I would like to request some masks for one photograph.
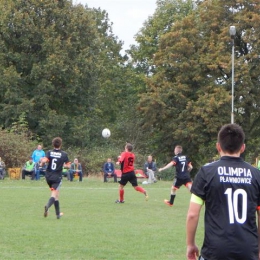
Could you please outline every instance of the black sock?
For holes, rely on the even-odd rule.
[[[170,200],[170,204],[173,204],[174,202],[175,196],[177,195],[173,195],[171,194]]]
[[[60,211],[59,202],[57,199],[54,203],[56,214],[58,217],[60,215]]]
[[[55,198],[53,197],[51,197],[48,202],[46,206],[48,208],[50,208],[53,204],[55,200]]]

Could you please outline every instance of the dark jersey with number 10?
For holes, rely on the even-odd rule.
[[[256,210],[260,208],[260,171],[255,168],[238,157],[223,156],[220,160],[206,165],[201,168],[197,174],[194,180],[191,192],[205,201],[205,235],[204,242],[202,247],[201,254],[205,259],[216,260],[258,260],[258,238],[256,220]]]
[[[56,149],[52,149],[54,150],[51,150],[46,153],[46,157],[47,157],[49,161],[48,163],[47,170],[46,170],[48,173],[57,174],[61,175],[64,163],[67,163],[69,160],[66,152]]]

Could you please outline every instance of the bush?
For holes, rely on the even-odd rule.
[[[86,175],[98,175],[101,171],[102,173],[103,165],[106,162],[108,157],[112,158],[113,163],[115,163],[119,154],[117,149],[101,147],[97,147],[90,149],[83,149],[81,150],[77,148],[73,147],[70,148],[66,150],[68,153],[70,161],[74,161],[74,158],[78,158],[80,163],[82,164],[83,169],[83,173]]]
[[[1,142],[0,151],[0,155],[5,163],[6,164],[6,168],[14,168],[18,167],[18,168],[22,167],[32,153],[33,150],[35,150],[36,144],[34,141],[30,141],[23,135],[16,134],[14,133],[10,133],[6,131],[0,131],[0,144]]]
[[[171,167],[171,168],[165,170],[161,172],[158,172],[157,175],[157,179],[163,180],[166,181],[173,181],[175,174],[175,167]]]
[[[0,141],[1,145],[0,150],[0,155],[5,163],[7,168],[21,168],[28,159],[32,153],[36,148],[38,142],[30,140],[23,132],[14,132],[0,131]],[[103,166],[107,159],[107,158],[111,158],[113,163],[115,164],[124,147],[113,146],[104,145],[88,149],[81,149],[77,147],[68,147],[64,146],[62,149],[68,153],[69,159],[73,163],[74,158],[78,158],[80,163],[82,164],[83,170],[84,175],[96,175],[100,174],[103,170]],[[137,150],[133,151],[136,156],[135,165],[135,169],[143,169],[143,166],[147,158],[147,155],[144,155]],[[160,173],[161,179],[166,180],[172,180],[173,178],[172,169]],[[50,146],[44,148],[45,152],[52,148],[50,143]],[[120,167],[115,165],[117,169]]]
[[[71,147],[67,149],[63,149],[68,152],[69,157],[70,161],[72,161],[77,157],[82,165],[84,174],[91,175],[97,175],[103,172],[103,166],[104,164],[107,160],[107,158],[111,158],[113,163],[114,163],[116,168],[120,167],[115,164],[117,161],[118,157],[121,153],[123,150],[122,148],[121,151],[118,147],[106,146],[98,146],[100,147],[96,147],[89,149],[85,149],[81,150],[75,147]],[[138,151],[132,151],[134,152],[136,157],[135,164],[135,169],[143,169],[143,166],[145,162],[146,157],[145,156],[138,153]]]

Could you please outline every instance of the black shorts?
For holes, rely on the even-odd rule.
[[[175,178],[173,182],[173,184],[174,188],[179,189],[182,185],[186,185],[185,186],[189,183],[193,183],[192,182],[191,178],[182,179],[176,178]]]
[[[59,190],[62,182],[62,176],[60,174],[56,174],[48,172],[46,172],[46,177],[45,175],[46,181],[51,190]]]
[[[137,182],[137,178],[134,171],[126,173],[124,173],[122,174],[121,179],[119,182],[119,184],[123,185],[124,186],[128,183],[126,182],[130,182],[132,185],[134,187],[138,186]]]

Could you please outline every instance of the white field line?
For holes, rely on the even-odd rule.
[[[64,190],[98,190],[118,190],[118,187],[67,187],[61,186],[61,189]],[[0,190],[3,189],[48,189],[50,188],[46,185],[45,187],[34,187],[16,186],[2,186],[1,185]],[[169,190],[169,188],[163,188],[149,187],[149,191],[150,190],[156,189]],[[130,184],[129,187],[131,188]],[[126,188],[128,188],[127,185]],[[144,188],[146,187],[144,186],[143,186]]]

